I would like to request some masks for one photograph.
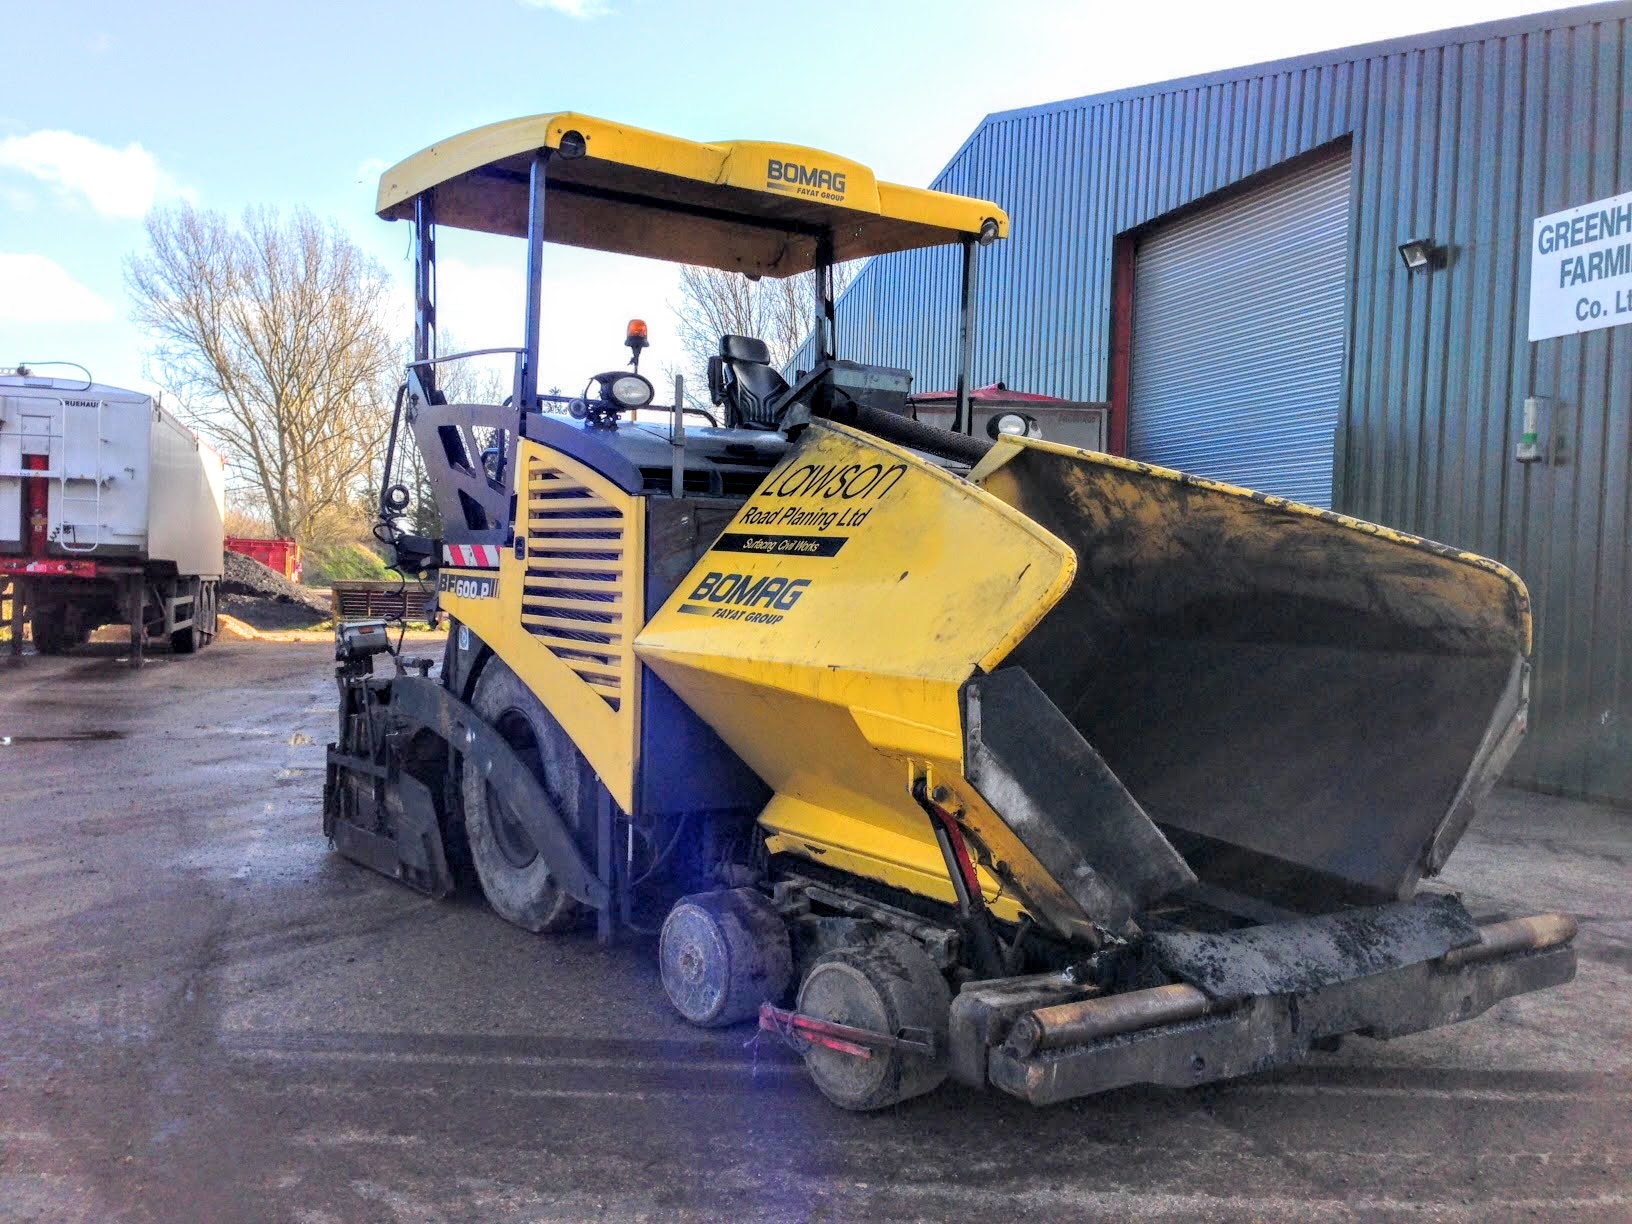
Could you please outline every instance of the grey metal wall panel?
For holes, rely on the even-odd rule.
[[[1135,261],[1128,452],[1131,457],[1329,508],[1344,364],[1350,208],[1350,155],[1346,148],[1165,225],[1140,238]]]
[[[1112,251],[1116,235],[1340,138],[1352,141],[1353,166],[1348,347],[1334,499],[1337,508],[1501,558],[1529,582],[1538,621],[1532,728],[1513,775],[1539,788],[1632,800],[1632,435],[1632,326],[1532,343],[1527,341],[1528,235],[1533,217],[1632,189],[1632,3],[1557,11],[995,115],[974,132],[933,185],[1001,201],[1011,212],[1013,237],[983,257],[974,380],[1081,400],[1108,400]],[[948,389],[954,380],[956,263],[950,252],[921,252],[872,260],[839,305],[846,354],[914,369],[919,389]],[[1522,467],[1511,458],[1525,396],[1548,397],[1550,462]],[[1427,274],[1406,274],[1396,246],[1421,235],[1450,245],[1449,265]]]

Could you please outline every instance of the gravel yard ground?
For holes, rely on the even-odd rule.
[[[649,945],[598,948],[589,937],[537,938],[501,923],[475,897],[439,905],[334,856],[319,833],[323,746],[333,732],[329,645],[221,641],[191,659],[158,655],[139,673],[117,664],[115,645],[0,665],[0,1217],[47,1220],[507,1220],[597,1217],[823,1219],[1149,1216],[1224,1219],[1632,1217],[1632,814],[1511,791],[1498,792],[1453,858],[1448,878],[1481,905],[1528,911],[1562,908],[1582,916],[1579,978],[1558,991],[1513,1001],[1464,1026],[1384,1044],[1356,1040],[1304,1067],[1195,1091],[1129,1090],[1047,1111],[953,1087],[879,1116],[847,1116],[823,1102],[790,1055],[748,1030],[690,1030],[665,1007]]]

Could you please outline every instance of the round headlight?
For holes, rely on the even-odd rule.
[[[646,406],[652,401],[654,392],[652,386],[643,376],[628,374],[619,377],[612,381],[610,391],[611,398],[621,407],[627,409],[635,409]]]
[[[1018,412],[1005,412],[993,416],[988,423],[988,434],[995,439],[1003,435],[1026,437],[1041,437],[1041,432],[1035,419],[1026,414]]]

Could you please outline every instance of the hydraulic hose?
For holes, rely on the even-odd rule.
[[[991,440],[973,437],[937,427],[890,412],[853,404],[847,404],[833,412],[832,419],[848,424],[893,443],[958,462],[973,465],[983,458],[994,444]]]
[[[379,490],[379,518],[389,524],[390,514],[386,499],[387,490],[391,487],[391,481],[394,465],[404,401],[408,384],[404,381],[397,389]]]

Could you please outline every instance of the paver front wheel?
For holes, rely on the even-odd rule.
[[[910,938],[892,933],[860,947],[839,949],[817,959],[802,983],[795,1008],[799,1014],[892,1037],[907,1029],[932,1033],[938,1052],[945,1049],[951,1001],[949,985],[925,952]],[[812,1043],[804,1051],[805,1066],[822,1094],[842,1108],[859,1111],[876,1110],[932,1091],[947,1077],[944,1055],[933,1058],[897,1050],[875,1049],[866,1057]]]
[[[686,896],[676,903],[663,924],[659,944],[659,961],[663,986],[672,1005],[690,1023],[703,1027],[724,1026],[754,1017],[763,1002],[780,1002],[792,978],[792,950],[787,926],[765,897],[748,887]]]

